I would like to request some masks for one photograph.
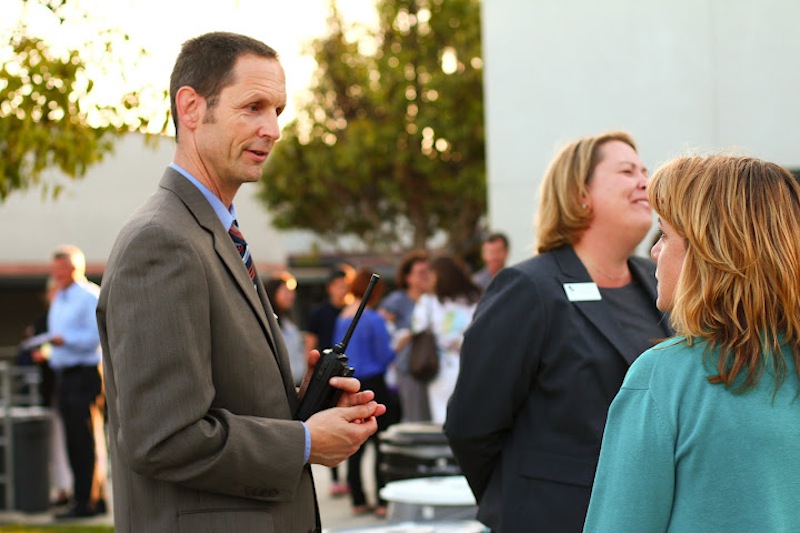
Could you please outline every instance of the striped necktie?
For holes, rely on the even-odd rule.
[[[254,285],[256,288],[255,277],[256,275],[252,259],[248,245],[241,232],[239,229],[237,221],[234,220],[229,230],[229,233],[238,251]]]

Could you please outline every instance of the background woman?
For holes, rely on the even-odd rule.
[[[612,132],[575,140],[558,153],[542,180],[537,226],[538,256],[500,271],[484,295],[464,339],[460,374],[448,411],[445,430],[456,457],[479,503],[479,520],[496,531],[545,531],[574,532],[582,530],[607,412],[629,366],[643,350],[670,333],[654,303],[656,296],[653,262],[632,255],[652,225],[652,214],[646,195],[647,172],[636,151],[633,139],[624,132]]]
[[[293,310],[296,297],[295,291],[297,286],[296,278],[285,272],[274,275],[273,279],[268,280],[265,286],[268,298],[276,315],[288,352],[293,379],[296,386],[301,384],[307,370],[307,363],[305,347],[305,340],[303,334],[294,321]]]
[[[677,336],[644,353],[631,368],[610,411],[585,531],[796,532],[800,521],[800,447],[800,407],[798,403],[800,347],[800,189],[794,177],[780,166],[752,158],[717,156],[673,159],[655,174],[648,196],[660,218],[662,235],[651,251],[657,263],[658,307],[670,313]]]
[[[433,275],[433,293],[421,295],[415,306],[412,318],[412,331],[417,333],[430,327],[434,334],[439,351],[440,359],[439,371],[435,378],[428,384],[428,398],[432,422],[444,424],[447,403],[453,391],[460,366],[460,352],[464,336],[464,332],[472,319],[476,306],[481,294],[481,289],[473,283],[466,266],[449,255],[442,255],[430,262]]]
[[[415,379],[409,372],[408,364],[409,342],[411,335],[411,323],[414,307],[421,296],[431,289],[431,276],[428,253],[422,250],[414,250],[406,254],[398,267],[396,277],[397,289],[388,294],[380,304],[380,312],[386,318],[392,332],[393,348],[396,353],[395,366],[402,419],[405,422],[429,421],[431,417],[428,399],[427,384]]]

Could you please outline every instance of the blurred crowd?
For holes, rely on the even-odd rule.
[[[389,407],[387,414],[379,418],[379,431],[342,465],[330,468],[332,479],[329,490],[333,496],[350,496],[355,515],[373,512],[380,516],[386,515],[386,503],[378,494],[384,483],[380,470],[381,454],[377,436],[394,422],[444,422],[446,405],[458,374],[460,344],[484,287],[505,264],[509,244],[504,234],[492,233],[482,245],[483,268],[472,274],[464,262],[452,255],[413,250],[400,259],[394,279],[378,282],[350,339],[346,353],[364,390],[375,391],[376,399]],[[37,367],[41,377],[39,394],[43,405],[52,406],[49,473],[52,503],[58,518],[88,517],[107,512],[105,481],[107,474],[106,444],[99,359],[100,349],[94,312],[99,288],[85,278],[85,260],[80,249],[70,245],[55,249],[45,296],[48,310],[25,331],[16,364]],[[330,348],[342,340],[363,297],[372,272],[343,262],[331,270],[325,282],[326,299],[313,304],[305,317],[296,306],[298,280],[288,271],[273,272],[264,285],[285,343],[295,384],[299,388],[308,369],[307,356],[310,350]],[[432,330],[442,359],[438,375],[424,382],[410,374],[407,361],[411,337],[422,330]],[[365,495],[361,467],[365,447],[374,446],[374,467],[368,474],[376,493]]]
[[[505,266],[509,251],[508,238],[500,232],[487,234],[481,245],[481,267],[473,273],[465,262],[452,254],[415,250],[407,252],[399,261],[393,279],[378,281],[349,340],[345,352],[363,389],[374,391],[377,401],[388,406],[387,414],[379,418],[379,431],[346,461],[346,475],[341,465],[330,469],[331,475],[330,493],[334,496],[349,495],[355,515],[373,512],[380,516],[386,515],[386,503],[378,494],[385,483],[380,468],[382,457],[378,441],[381,432],[397,422],[423,422],[444,423],[447,402],[453,390],[459,369],[459,355],[464,332],[470,323],[480,296],[493,277]],[[330,270],[325,281],[326,298],[312,305],[305,317],[295,304],[298,280],[288,271],[273,272],[265,286],[286,343],[295,383],[299,387],[307,370],[306,354],[313,349],[323,350],[341,342],[352,322],[369,283],[373,271],[341,262]],[[410,372],[408,362],[411,340],[415,334],[427,330],[433,332],[440,359],[438,372],[431,378],[419,379]],[[362,472],[363,452],[372,445],[375,458],[371,472]],[[375,494],[365,494],[363,475],[372,476],[370,486],[375,487]]]

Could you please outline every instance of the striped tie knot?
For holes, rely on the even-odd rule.
[[[248,245],[241,232],[239,229],[237,221],[234,220],[229,230],[229,234],[235,245],[241,257],[244,264],[255,287],[255,279],[256,275],[252,259]]]

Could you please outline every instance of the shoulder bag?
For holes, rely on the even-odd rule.
[[[423,382],[428,382],[435,378],[439,370],[439,357],[438,348],[435,335],[432,330],[432,326],[430,317],[431,313],[429,307],[429,314],[428,327],[423,331],[413,334],[410,343],[410,348],[408,357],[409,373],[417,380]]]

